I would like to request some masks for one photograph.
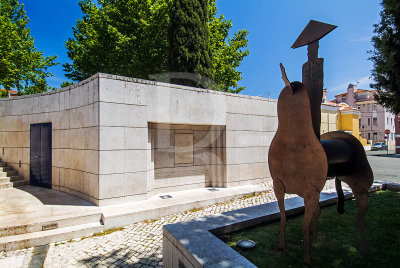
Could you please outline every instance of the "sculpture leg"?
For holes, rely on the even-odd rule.
[[[278,250],[283,250],[285,247],[285,235],[286,217],[284,201],[284,194],[285,196],[284,186],[280,180],[278,179],[274,179],[274,190],[276,197],[277,198],[281,216],[280,231],[280,238]]]
[[[312,219],[315,212],[319,206],[319,195],[320,193],[317,188],[313,187],[312,187],[305,192],[304,198],[305,210],[303,222],[303,234],[305,246],[304,253],[304,257],[303,257],[305,265],[312,265],[311,255],[310,250],[311,250],[311,246],[310,229]]]
[[[319,202],[318,205],[314,212],[312,219],[311,225],[310,228],[310,234],[312,235],[317,232],[317,227],[318,219],[321,213],[321,208],[320,210]]]
[[[339,214],[343,214],[344,212],[344,196],[342,187],[340,178],[338,177],[336,177],[335,180],[335,184],[338,198],[337,201],[337,210]]]
[[[369,255],[370,253],[369,247],[366,239],[365,232],[366,227],[365,222],[365,215],[368,209],[368,194],[367,192],[364,192],[360,193],[354,193],[355,197],[356,197],[358,209],[357,218],[357,227],[359,232],[360,238],[360,243],[362,252]]]

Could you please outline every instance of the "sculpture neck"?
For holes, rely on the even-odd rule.
[[[318,57],[319,41],[317,40],[308,44],[308,61],[311,61],[317,59]]]

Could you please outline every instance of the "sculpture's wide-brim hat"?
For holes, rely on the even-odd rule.
[[[322,38],[336,28],[337,26],[313,20],[310,20],[309,22],[298,37],[294,43],[291,48],[297,48],[306,45]]]

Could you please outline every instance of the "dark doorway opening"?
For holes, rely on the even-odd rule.
[[[52,182],[52,123],[41,123],[39,124],[31,124],[30,131],[30,184],[33,185],[42,187],[51,188]]]

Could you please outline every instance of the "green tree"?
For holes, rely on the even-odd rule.
[[[210,44],[212,53],[213,69],[213,78],[219,86],[220,90],[233,93],[238,93],[246,88],[242,86],[238,86],[237,82],[242,79],[241,73],[237,69],[241,64],[244,58],[249,55],[247,35],[248,35],[248,31],[244,29],[234,33],[233,37],[229,39],[229,33],[232,26],[232,20],[226,21],[224,15],[217,16],[218,11],[217,9],[215,0],[210,0],[208,9],[209,13],[208,18],[209,18],[210,40]]]
[[[96,6],[92,0],[80,0],[79,4],[84,15],[77,23],[73,30],[73,37],[66,42],[67,53],[72,62],[64,64],[64,69],[67,77],[75,81],[83,80],[98,72],[102,72],[147,79],[152,74],[168,72],[168,55],[169,51],[168,30],[170,22],[169,13],[173,3],[172,0],[99,0]],[[214,0],[208,0],[208,22],[212,57],[213,71],[211,75],[219,86],[219,90],[231,92],[239,92],[245,87],[238,87],[237,83],[241,78],[241,73],[237,71],[244,57],[248,55],[247,44],[247,31],[243,30],[233,34],[231,39],[229,38],[232,21],[226,21],[223,15],[217,16],[217,9]]]
[[[165,72],[167,68],[168,43],[166,39],[169,20],[168,15],[168,1],[162,0],[99,0],[97,6],[90,0],[80,0],[79,4],[84,15],[73,28],[74,38],[70,38],[66,43],[67,53],[72,62],[64,64],[64,69],[67,77],[75,81],[79,81],[89,77],[97,72],[101,72],[147,79],[149,74]]]
[[[381,15],[381,19],[380,23],[374,25],[374,32],[376,35],[372,37],[372,41],[374,49],[370,58],[372,60],[373,64],[372,76],[374,81],[371,85],[371,87],[376,88],[378,93],[375,97],[378,102],[395,113],[400,113],[400,1],[396,0],[383,0],[381,4],[383,8],[380,14]]]
[[[0,0],[0,85],[6,89],[6,93],[2,94],[2,97],[7,96],[10,89],[16,89],[20,95],[37,93],[45,91],[49,89],[45,78],[53,75],[48,70],[49,67],[58,64],[54,62],[57,56],[49,57],[43,56],[43,51],[37,51],[34,44],[34,39],[30,36],[30,31],[27,27],[29,20],[25,12],[22,4],[15,0]]]
[[[60,85],[60,88],[68,87],[69,86],[74,85],[74,82],[67,81],[63,81]]]
[[[210,41],[208,24],[208,2],[201,0],[174,0],[170,15],[170,23],[168,37],[170,46],[169,61],[169,70],[172,72],[182,72],[212,78],[212,58],[210,48]],[[199,86],[199,83],[187,78],[177,78],[170,81],[174,83],[192,86]]]

